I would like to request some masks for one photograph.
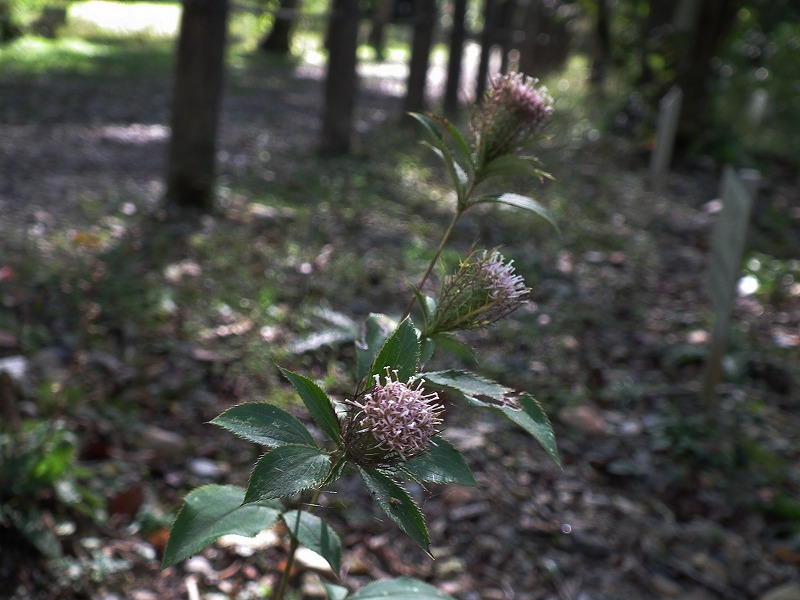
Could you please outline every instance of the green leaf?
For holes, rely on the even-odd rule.
[[[521,427],[539,443],[556,463],[560,465],[555,436],[550,422],[541,406],[531,395],[524,393],[517,396],[515,391],[471,372],[452,370],[424,373],[424,379],[433,386],[450,390],[473,406],[490,409],[505,416]]]
[[[412,285],[412,290],[415,296],[418,305],[422,314],[424,323],[428,322],[434,314],[436,309],[436,300],[422,293],[417,287]]]
[[[386,475],[375,469],[359,467],[360,472],[371,495],[388,516],[415,542],[421,547],[427,551],[430,541],[428,532],[424,517],[419,508],[405,489]]]
[[[431,143],[426,143],[442,161],[447,169],[456,189],[459,201],[461,201],[468,178],[467,174],[454,157],[451,150],[446,143],[440,129],[440,123],[429,116],[418,113],[408,113],[414,118],[423,126],[430,135],[431,139]]]
[[[540,171],[535,165],[532,159],[511,154],[505,154],[497,157],[481,169],[478,176],[480,182],[494,176],[540,176]]]
[[[293,537],[300,543],[320,555],[328,562],[335,573],[339,573],[341,566],[341,543],[337,534],[317,516],[305,511],[295,511],[286,512],[282,517]]]
[[[244,500],[245,503],[257,502],[266,499],[290,496],[322,483],[328,474],[330,467],[330,456],[319,448],[301,445],[284,445],[267,452],[257,462],[250,476]]]
[[[448,441],[438,436],[433,438],[429,451],[405,463],[404,467],[413,473],[416,478],[420,481],[437,484],[456,483],[472,486],[476,484],[473,476],[461,453]]]
[[[386,599],[397,600],[455,600],[453,597],[424,582],[415,579],[402,577],[393,579],[373,582],[365,586],[350,596],[347,600],[382,600]]]
[[[500,409],[507,417],[521,427],[535,438],[555,462],[560,466],[560,461],[554,432],[551,424],[545,412],[537,400],[528,394],[521,394],[518,400],[521,406],[521,411],[506,405]]]
[[[425,363],[431,359],[436,347],[436,343],[433,338],[425,337],[422,341],[421,351],[420,358],[420,363]]]
[[[339,425],[331,401],[322,389],[309,379],[303,376],[282,368],[281,371],[294,387],[304,402],[312,417],[322,430],[336,443],[340,443],[340,434]]]
[[[471,166],[472,163],[472,150],[460,131],[453,123],[448,120],[444,120],[444,125],[451,136],[456,143],[456,146]]]
[[[457,392],[468,402],[475,406],[484,407],[489,406],[480,400],[481,397],[495,400],[502,399],[513,392],[513,390],[469,371],[451,370],[433,372],[427,372],[423,374],[425,380],[437,386],[448,388]]]
[[[538,215],[546,221],[557,231],[560,231],[554,218],[548,210],[541,204],[530,197],[515,193],[508,193],[485,195],[476,200],[474,204],[483,203],[500,203],[528,210]]]
[[[404,319],[382,346],[369,372],[368,380],[372,379],[373,375],[377,374],[382,376],[386,375],[386,368],[397,371],[397,377],[399,381],[405,382],[416,374],[418,370],[421,351],[419,334],[410,319]]]
[[[227,410],[210,422],[219,426],[249,441],[269,447],[275,447],[290,444],[301,444],[311,446],[315,445],[314,439],[302,423],[295,417],[289,413],[273,405],[263,402],[242,403]]]
[[[477,363],[477,356],[474,348],[456,338],[450,333],[436,334],[433,339],[436,343],[438,347],[450,353],[468,365],[473,365]]]
[[[377,355],[384,343],[397,327],[398,322],[386,315],[373,313],[368,316],[364,326],[364,335],[362,341],[356,344],[357,360],[357,378],[360,382],[368,375]]]
[[[444,139],[436,120],[427,115],[420,113],[410,112],[409,115],[420,123],[429,134],[434,141],[437,147],[444,143]]]
[[[347,588],[337,585],[323,581],[321,582],[327,593],[328,600],[345,600],[347,596],[348,592]]]
[[[172,566],[205,548],[223,535],[236,534],[250,537],[272,526],[278,518],[282,510],[281,504],[272,500],[263,500],[242,505],[245,490],[238,486],[226,485],[208,485],[199,488],[188,494],[172,528],[162,562],[162,569]]]

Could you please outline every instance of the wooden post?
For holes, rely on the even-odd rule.
[[[752,197],[732,167],[728,166],[724,170],[721,188],[721,196],[723,207],[712,235],[712,252],[709,276],[709,291],[714,312],[714,323],[704,379],[701,390],[701,398],[708,408],[712,405],[716,386],[721,379],[722,369],[722,361],[726,347],[731,314],[736,293],[736,286],[741,269],[741,265],[752,203]]]
[[[650,166],[650,181],[652,189],[657,192],[663,189],[664,182],[672,157],[680,112],[683,93],[681,89],[675,86],[671,88],[659,103],[659,112],[656,133],[655,147],[651,155]]]

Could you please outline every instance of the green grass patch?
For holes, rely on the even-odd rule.
[[[173,42],[166,40],[128,40],[109,37],[92,39],[71,37],[51,39],[25,35],[0,48],[0,67],[6,75],[22,75],[37,76],[46,74],[65,73],[96,76],[133,76],[168,72],[172,66]]]

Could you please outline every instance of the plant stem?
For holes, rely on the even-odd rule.
[[[444,248],[452,234],[458,220],[465,210],[460,208],[456,211],[435,252],[421,280],[416,288],[421,291],[424,285],[427,281]],[[416,300],[416,295],[412,294],[411,298],[405,310],[401,321],[409,316]]]
[[[296,552],[300,544],[296,537],[290,533],[290,547],[286,562],[274,600],[283,600],[287,588],[291,573],[295,560]],[[308,505],[307,512],[313,513],[317,506],[323,488],[336,478],[337,474],[346,461],[344,453],[334,454],[336,458],[331,467],[327,476],[318,487],[314,488],[314,493]]]
[[[296,536],[290,535],[290,545],[289,552],[276,595],[274,596],[274,600],[283,600],[295,561],[296,552],[299,546]],[[322,491],[322,486],[314,490],[314,494],[309,504],[308,512],[312,513],[316,506]]]

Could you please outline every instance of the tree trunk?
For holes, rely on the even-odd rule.
[[[467,0],[454,0],[453,9],[453,22],[451,31],[447,73],[447,78],[443,105],[445,114],[449,117],[455,116],[459,108],[458,95],[460,88],[460,80],[462,68],[462,57],[466,34],[465,23]]]
[[[272,27],[269,33],[263,38],[259,44],[259,49],[269,53],[288,55],[291,49],[291,35],[297,20],[298,15],[300,8],[300,0],[280,0],[280,4],[278,9],[275,14],[275,19]]]
[[[640,67],[640,73],[638,87],[642,89],[647,93],[647,88],[656,82],[657,76],[651,65],[650,55],[655,53],[663,56],[669,53],[666,50],[668,34],[671,30],[671,22],[675,5],[674,0],[650,0],[648,14],[643,23],[643,28],[641,36]],[[661,97],[660,89],[655,95]]]
[[[409,67],[406,95],[403,110],[407,112],[422,112],[425,108],[425,91],[430,58],[430,54],[433,42],[433,32],[437,14],[435,0],[414,0],[412,49]]]
[[[184,0],[178,43],[172,106],[172,127],[168,155],[166,202],[174,206],[209,210],[213,207],[215,176],[215,160],[218,122],[221,103],[228,8],[228,0]]]
[[[322,128],[319,149],[322,154],[344,154],[349,152],[351,147],[352,125],[358,87],[358,78],[356,70],[357,59],[356,55],[360,17],[359,8],[359,0],[334,0],[331,10],[326,41],[329,56],[325,84]]]
[[[651,0],[649,13],[644,30],[641,55],[641,71],[637,87],[645,98],[648,105],[654,108],[669,88],[677,84],[683,91],[682,107],[675,150],[679,155],[704,137],[715,135],[709,105],[711,99],[709,83],[712,74],[710,63],[731,31],[737,12],[742,5],[742,0],[682,0],[676,3],[672,0]],[[651,59],[653,55],[662,57],[662,66],[658,71],[651,65],[659,63]]]
[[[541,78],[548,74],[563,68],[569,54],[570,46],[570,35],[566,23],[557,16],[561,2],[545,2],[541,0],[530,0],[524,19],[524,29],[525,37],[520,48],[519,71],[531,76]]]
[[[481,49],[477,76],[475,93],[478,101],[482,100],[486,89],[489,76],[489,66],[492,48],[498,41],[502,7],[498,0],[484,0],[484,23],[481,35]]]
[[[377,59],[380,61],[384,60],[385,32],[386,25],[390,22],[394,8],[394,4],[393,0],[375,0],[373,4],[373,11],[370,32],[368,38],[368,43],[375,50]]]
[[[685,29],[685,49],[679,56],[676,83],[683,91],[682,111],[679,126],[679,143],[683,144],[698,136],[708,133],[713,126],[709,104],[711,100],[710,83],[712,72],[711,61],[729,35],[741,4],[741,0],[705,0],[699,8],[699,13],[693,23],[693,29]],[[680,35],[677,44],[682,45]]]
[[[605,82],[611,57],[611,49],[610,10],[608,0],[596,0],[596,5],[597,12],[592,43],[592,62],[589,80],[591,85],[597,88],[601,88]]]

